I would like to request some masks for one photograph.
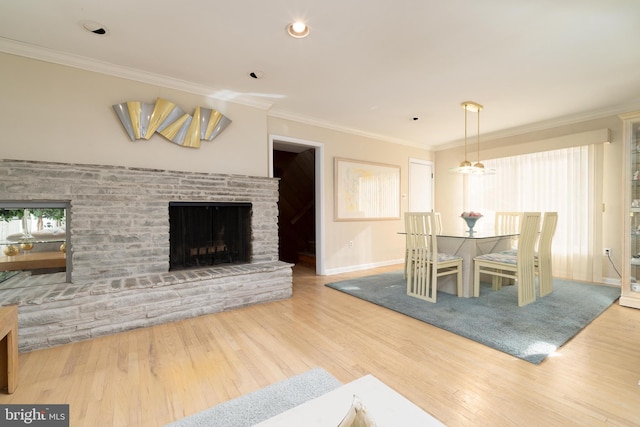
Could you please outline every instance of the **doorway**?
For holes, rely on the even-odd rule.
[[[272,135],[269,140],[270,146],[270,175],[280,179],[278,207],[279,211],[278,225],[279,245],[279,259],[290,263],[303,264],[315,269],[316,274],[324,275],[323,255],[324,251],[323,177],[324,173],[323,150],[322,144],[293,138]]]

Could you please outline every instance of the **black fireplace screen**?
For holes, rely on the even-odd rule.
[[[251,203],[185,202],[170,202],[169,207],[170,233],[170,270],[178,270],[222,264],[240,264],[250,262],[251,244]]]

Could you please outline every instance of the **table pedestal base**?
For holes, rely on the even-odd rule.
[[[489,253],[502,251],[511,249],[511,236],[481,237],[462,237],[446,236],[438,235],[438,251],[442,253],[447,253],[457,255],[463,257],[462,272],[463,292],[461,297],[473,297],[473,275],[474,257]],[[455,278],[454,276],[445,277],[438,281],[438,290],[456,295],[457,294]]]

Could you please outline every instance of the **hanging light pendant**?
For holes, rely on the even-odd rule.
[[[460,166],[451,170],[458,173],[467,174],[491,174],[495,173],[495,169],[487,169],[480,161],[480,111],[483,109],[483,105],[470,101],[464,101],[461,105],[464,110],[464,161],[460,163]],[[477,162],[474,164],[467,160],[467,112],[473,112],[477,113]]]
[[[468,174],[473,170],[473,166],[471,162],[467,158],[467,110],[464,106],[468,103],[462,103],[463,108],[465,108],[464,123],[464,159],[457,168],[451,168],[451,171],[463,174]]]

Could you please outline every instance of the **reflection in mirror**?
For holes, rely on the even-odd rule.
[[[22,287],[26,279],[35,276],[56,274],[61,277],[61,281],[70,281],[70,270],[66,255],[68,240],[67,213],[69,203],[46,201],[41,202],[27,201],[25,202],[0,202],[0,289],[13,288],[12,283],[16,283],[16,287]]]

